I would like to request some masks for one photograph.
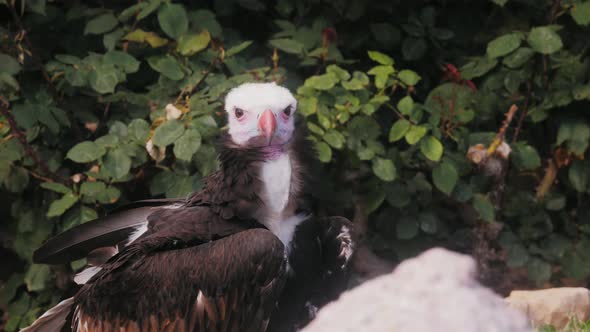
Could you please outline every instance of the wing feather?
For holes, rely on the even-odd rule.
[[[128,247],[113,260],[107,263],[91,282],[83,287],[75,298],[84,315],[79,321],[89,321],[86,317],[92,317],[92,321],[106,321],[113,331],[125,331],[130,324],[141,326],[143,331],[185,331],[189,332],[240,331],[262,331],[273,309],[286,278],[286,259],[283,245],[276,236],[264,229],[250,229],[210,242],[192,246],[167,236],[159,239],[155,234],[139,240]]]
[[[114,246],[125,240],[135,228],[147,222],[147,218],[153,211],[153,207],[147,206],[123,211],[79,225],[60,234],[50,239],[34,252],[33,259],[34,263],[55,264],[62,264],[85,257],[95,248]]]

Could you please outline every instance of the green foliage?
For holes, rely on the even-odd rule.
[[[586,111],[590,104],[589,1],[576,0],[552,2],[496,0],[470,4],[453,2],[329,1],[278,1],[275,5],[260,1],[194,3],[157,0],[109,3],[101,6],[35,0],[13,8],[13,1],[0,1],[0,8],[14,11],[26,33],[13,21],[0,25],[0,193],[3,197],[3,244],[21,263],[4,283],[1,299],[8,311],[7,331],[17,331],[58,300],[54,270],[31,264],[32,251],[50,236],[103,215],[121,203],[151,196],[182,197],[202,187],[202,178],[217,169],[215,137],[224,129],[223,97],[231,88],[248,81],[276,81],[292,89],[298,100],[297,112],[324,167],[326,184],[317,195],[321,208],[332,214],[343,214],[355,202],[369,218],[368,244],[386,257],[399,260],[436,244],[471,250],[474,225],[502,223],[503,229],[488,245],[503,253],[496,264],[520,275],[526,270],[531,285],[557,284],[568,278],[584,280],[590,276],[589,169],[590,118]],[[490,146],[511,104],[520,106],[504,135],[512,151],[498,179],[482,167],[475,167],[466,156],[470,146]],[[82,261],[66,268],[81,268]]]

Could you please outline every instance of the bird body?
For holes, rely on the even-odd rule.
[[[204,189],[184,199],[157,199],[132,203],[119,209],[107,217],[81,225],[51,239],[35,252],[34,261],[42,263],[59,264],[87,256],[90,266],[75,278],[83,286],[72,299],[65,300],[24,331],[56,331],[55,326],[71,326],[73,331],[257,331],[290,331],[306,323],[313,315],[313,309],[335,296],[330,289],[345,280],[347,264],[354,246],[350,233],[351,224],[343,218],[319,218],[313,214],[310,202],[310,175],[306,167],[314,157],[302,130],[295,131],[293,115],[296,109],[296,101],[288,90],[272,83],[244,84],[228,93],[225,106],[228,113],[229,132],[221,138],[220,169],[204,179]],[[73,317],[70,325],[65,322],[71,313]]]

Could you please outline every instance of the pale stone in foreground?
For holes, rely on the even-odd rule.
[[[405,261],[398,266],[393,273],[379,277],[343,294],[340,299],[324,307],[318,314],[317,318],[305,328],[304,332],[348,331],[395,332],[449,331],[458,332],[532,332],[525,315],[507,306],[503,299],[488,289],[482,286],[475,280],[476,264],[472,258],[443,249],[434,248],[415,258]]]
[[[541,326],[546,324],[550,324],[557,328],[564,328],[572,316],[576,316],[581,321],[586,321],[590,319],[590,291],[585,288],[571,288],[565,287],[528,291],[512,291],[510,295],[506,300],[512,307],[517,308],[526,313],[535,326]]]

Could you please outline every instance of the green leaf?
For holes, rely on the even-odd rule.
[[[12,273],[7,281],[5,281],[3,286],[2,291],[0,298],[0,303],[6,304],[12,301],[16,295],[18,290],[23,283],[23,274],[19,273]]]
[[[312,76],[305,80],[304,85],[313,88],[317,90],[328,90],[334,87],[337,82],[338,82],[337,78],[333,75],[329,74],[324,74],[322,75]]]
[[[188,19],[186,11],[183,5],[170,3],[166,3],[159,8],[158,13],[158,21],[161,28],[168,36],[172,38],[177,39],[182,35],[188,30]]]
[[[385,85],[390,75],[394,73],[395,71],[392,65],[379,65],[375,67],[368,71],[369,76],[370,75],[375,75],[375,85],[378,89],[382,89]]]
[[[380,186],[372,186],[368,191],[368,192],[363,195],[362,199],[363,213],[367,215],[373,212],[379,208],[382,204],[385,199],[385,193]]]
[[[418,75],[415,71],[403,69],[405,70],[402,70],[397,74],[399,79],[405,84],[409,86],[415,86],[421,79],[420,75]]]
[[[147,7],[150,3],[154,2],[155,1],[151,1],[147,2],[140,2],[128,7],[119,13],[118,18],[121,22],[125,22],[127,21],[131,18],[135,16],[143,9]]]
[[[97,181],[98,182],[88,182],[88,181],[81,184],[80,189],[80,193],[85,196],[89,198],[96,199],[102,192],[106,190],[106,186],[105,183]]]
[[[559,211],[565,208],[567,200],[565,196],[560,194],[551,194],[547,196],[546,195],[544,202],[545,207],[547,210],[554,211]]]
[[[340,149],[344,146],[345,138],[341,133],[335,130],[331,129],[328,129],[323,137],[323,138],[329,145],[336,149]]]
[[[156,59],[152,58],[148,59],[148,63],[152,68],[168,78],[176,81],[181,79],[184,77],[184,73],[182,69],[177,60],[170,56],[165,56],[167,57],[157,58]]]
[[[225,57],[227,58],[235,55],[241,52],[250,46],[253,42],[251,41],[245,41],[241,43],[228,49],[225,53]]]
[[[113,134],[107,134],[96,139],[95,142],[98,146],[100,146],[104,148],[110,148],[117,147],[119,144],[119,137]]]
[[[420,149],[424,156],[426,156],[429,160],[434,161],[439,161],[442,156],[443,152],[443,146],[441,142],[437,138],[433,136],[429,136],[421,141]]]
[[[519,143],[514,146],[513,158],[512,159],[514,163],[518,169],[523,171],[528,170],[535,170],[541,167],[541,160],[535,148],[529,145],[523,143]]]
[[[541,285],[550,279],[552,272],[552,266],[548,263],[538,258],[533,258],[528,261],[527,266],[528,276],[530,280],[534,281],[537,285]]]
[[[402,44],[402,52],[404,59],[411,61],[417,60],[421,58],[427,52],[428,46],[424,38],[406,37]]]
[[[411,96],[405,96],[398,102],[397,107],[400,112],[405,115],[411,115],[414,108],[414,102]]]
[[[403,240],[408,240],[413,238],[418,235],[419,229],[418,221],[413,218],[409,216],[405,216],[398,221],[396,225],[396,230],[397,238]]]
[[[199,149],[201,145],[201,135],[197,130],[193,129],[187,129],[184,133],[174,144],[173,152],[176,157],[182,160],[191,161],[192,157]]]
[[[182,136],[185,130],[183,123],[175,119],[167,121],[161,125],[155,130],[153,138],[153,142],[156,146],[163,147],[173,143]]]
[[[376,51],[368,51],[368,54],[369,58],[383,65],[389,66],[394,64],[394,63],[393,59],[389,56],[380,52]]]
[[[420,141],[426,134],[429,131],[426,127],[418,125],[412,125],[405,135],[405,138],[408,144],[413,145]]]
[[[148,43],[151,47],[155,48],[163,46],[167,44],[168,40],[159,36],[153,32],[147,32],[141,29],[136,29],[126,35],[123,39],[125,40],[142,43]]]
[[[27,287],[27,290],[31,292],[43,291],[46,287],[51,275],[49,266],[47,265],[32,264],[29,268],[24,277],[24,281]]]
[[[47,217],[57,217],[63,214],[78,201],[79,197],[72,193],[68,193],[64,195],[59,199],[54,201],[50,204],[47,214]]]
[[[374,140],[380,136],[380,126],[374,118],[367,116],[355,116],[348,124],[348,133],[349,138],[356,140],[366,140],[364,141]]]
[[[310,121],[311,122],[307,122],[307,125],[310,131],[320,136],[322,136],[326,133],[325,132],[321,127]]]
[[[411,126],[410,122],[404,119],[398,119],[393,125],[390,130],[389,135],[389,142],[395,142],[399,140],[405,136],[409,130]]]
[[[128,174],[131,168],[131,158],[127,155],[123,149],[119,148],[110,151],[107,153],[103,161],[104,170],[114,179],[118,179],[122,178]]]
[[[81,224],[99,218],[95,210],[84,205],[80,205],[79,207],[74,208],[70,210],[64,215],[63,220],[63,229],[64,231]],[[104,183],[103,186],[103,190],[100,192],[104,192]],[[95,199],[97,195],[91,197]]]
[[[590,162],[586,161],[575,160],[569,168],[568,173],[568,177],[570,182],[575,190],[579,192],[585,192],[588,187],[590,179]]]
[[[567,142],[568,151],[569,150],[579,156],[583,156],[588,146],[590,138],[590,125],[583,119],[575,117],[570,117],[562,122],[559,127],[557,137],[557,144],[559,145]]]
[[[43,182],[40,187],[50,190],[63,194],[72,192],[71,191],[71,189],[67,187],[62,184],[55,182]]]
[[[89,78],[89,82],[92,88],[97,92],[101,94],[112,93],[114,92],[115,88],[119,81],[119,76],[117,71],[113,65],[105,65],[107,64],[96,67],[96,69],[90,73]]]
[[[522,34],[518,33],[510,33],[496,38],[487,44],[487,53],[490,58],[495,58],[507,55],[517,49],[520,45],[522,41]]]
[[[576,23],[580,25],[586,26],[590,24],[590,1],[577,2],[573,5],[570,10],[570,14]]]
[[[584,85],[580,85],[576,86],[572,92],[575,100],[589,100],[590,98],[590,84],[586,84]]]
[[[321,162],[326,163],[330,162],[332,158],[332,153],[331,149],[329,145],[323,142],[316,142],[315,145],[316,150],[318,154],[318,157]]]
[[[425,233],[430,234],[435,234],[437,233],[439,221],[437,215],[432,212],[422,212],[418,215],[418,219],[420,226],[420,227]]]
[[[520,47],[514,52],[508,56],[503,59],[503,64],[510,68],[515,69],[520,67],[529,61],[535,53],[533,49],[526,47]]]
[[[197,34],[193,33],[184,34],[179,38],[177,47],[177,51],[186,56],[191,56],[205,49],[208,45],[211,39],[211,35],[206,29]]]
[[[476,60],[468,63],[460,68],[460,72],[463,79],[467,79],[470,80],[474,78],[480,77],[487,73],[491,70],[497,65],[498,61],[497,59],[492,59],[486,56],[483,56]]]
[[[298,106],[298,110],[302,115],[306,117],[311,115],[317,112],[318,102],[317,98],[313,97],[302,97],[300,98],[299,99]]]
[[[410,203],[412,196],[409,192],[407,186],[399,181],[394,181],[391,185],[386,187],[386,195],[387,193],[386,199],[389,204],[394,207],[398,208],[402,208]]]
[[[148,122],[142,119],[133,119],[128,126],[128,132],[129,136],[139,142],[143,143],[147,141],[149,134],[150,130],[150,126]]]
[[[119,22],[115,16],[111,13],[105,13],[94,18],[87,22],[84,32],[85,35],[90,34],[102,34],[108,32],[112,30],[117,26]]]
[[[120,51],[110,51],[105,54],[104,59],[104,63],[111,64],[121,69],[127,73],[133,73],[138,71],[140,64],[140,62],[131,55],[127,53]]]
[[[475,194],[473,198],[473,206],[483,220],[490,222],[494,222],[494,207],[491,202],[489,198],[485,195],[479,194]]]
[[[208,30],[212,37],[219,39],[223,39],[223,30],[216,18],[216,14],[209,10],[196,10],[188,13],[191,28],[195,31]],[[228,57],[227,50],[225,56]]]
[[[0,53],[0,73],[4,73],[10,75],[16,75],[19,71],[20,73],[21,68],[20,64],[13,57],[6,54]]]
[[[527,40],[530,46],[536,51],[543,54],[551,54],[556,52],[560,50],[563,46],[562,40],[558,34],[550,27],[544,26],[546,27],[537,27],[532,29],[529,34]]]
[[[527,263],[530,258],[528,251],[522,244],[518,243],[511,243],[507,248],[507,257],[506,262],[508,267],[514,268],[519,267],[523,267]]]
[[[102,191],[97,195],[97,199],[99,203],[104,204],[112,204],[116,202],[117,202],[120,197],[121,193],[120,190],[115,187],[111,186],[110,186],[105,189],[107,190]]]
[[[148,4],[148,5],[141,9],[141,10],[137,15],[137,19],[138,21],[148,16],[160,7],[162,0],[150,0]]]
[[[107,50],[111,51],[115,49],[117,43],[125,34],[124,30],[121,28],[119,28],[103,36],[103,44]]]
[[[279,39],[270,40],[269,43],[271,46],[287,53],[294,54],[300,54],[302,53],[304,49],[304,45],[300,42],[292,39],[281,38]]]
[[[327,73],[331,73],[335,75],[338,79],[342,81],[346,81],[350,79],[351,77],[350,73],[347,71],[336,65],[332,64],[327,66],[326,71]]]
[[[9,90],[11,89],[15,91],[19,91],[20,90],[20,86],[17,80],[12,76],[8,74],[4,73],[0,73],[0,90],[5,90],[3,89]]]
[[[446,162],[442,162],[433,169],[432,174],[433,182],[436,187],[442,192],[448,195],[452,193],[454,189],[457,184],[459,177],[458,173],[455,167],[452,163]]]
[[[80,143],[79,143],[69,150],[66,157],[78,163],[87,163],[96,160],[105,154],[106,150],[98,145],[91,141],[85,141]]]
[[[388,182],[395,180],[397,173],[395,166],[392,160],[378,157],[373,159],[372,166],[373,173],[382,180]]]

